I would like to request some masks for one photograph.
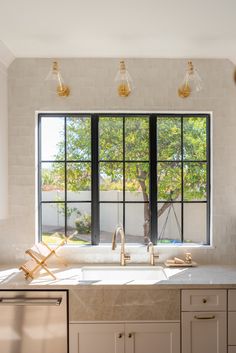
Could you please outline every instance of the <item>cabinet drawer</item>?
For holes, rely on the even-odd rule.
[[[229,290],[228,293],[228,310],[231,311],[236,311],[236,290]]]
[[[226,290],[183,290],[182,293],[182,311],[225,311],[226,309],[226,302],[227,304],[226,296]]]
[[[228,353],[236,353],[236,346],[229,346],[228,349]]]

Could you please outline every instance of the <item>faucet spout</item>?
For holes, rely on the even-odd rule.
[[[125,234],[122,226],[118,226],[115,231],[112,238],[112,250],[115,250],[116,246],[116,240],[118,233],[120,236],[121,247],[120,252],[120,264],[125,267],[127,259],[128,260],[130,260],[130,255],[126,254],[125,249]]]

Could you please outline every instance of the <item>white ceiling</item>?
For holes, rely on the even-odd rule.
[[[236,0],[122,0],[116,1],[110,0],[0,0],[0,39],[9,49],[15,57],[151,57],[228,58],[236,63]]]

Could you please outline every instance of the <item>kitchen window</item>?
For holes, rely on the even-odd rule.
[[[210,114],[135,114],[81,114],[57,114],[39,114],[38,123],[38,211],[39,239],[49,243],[56,243],[61,238],[65,237],[68,244],[89,244],[110,243],[114,231],[117,225],[123,225],[128,243],[146,243],[150,240],[154,243],[178,244],[187,243],[210,244]]]

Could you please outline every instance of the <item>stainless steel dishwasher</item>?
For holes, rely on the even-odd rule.
[[[0,353],[68,353],[68,336],[67,303],[67,291],[47,291],[37,290],[15,291],[6,290],[8,291],[0,291]]]

